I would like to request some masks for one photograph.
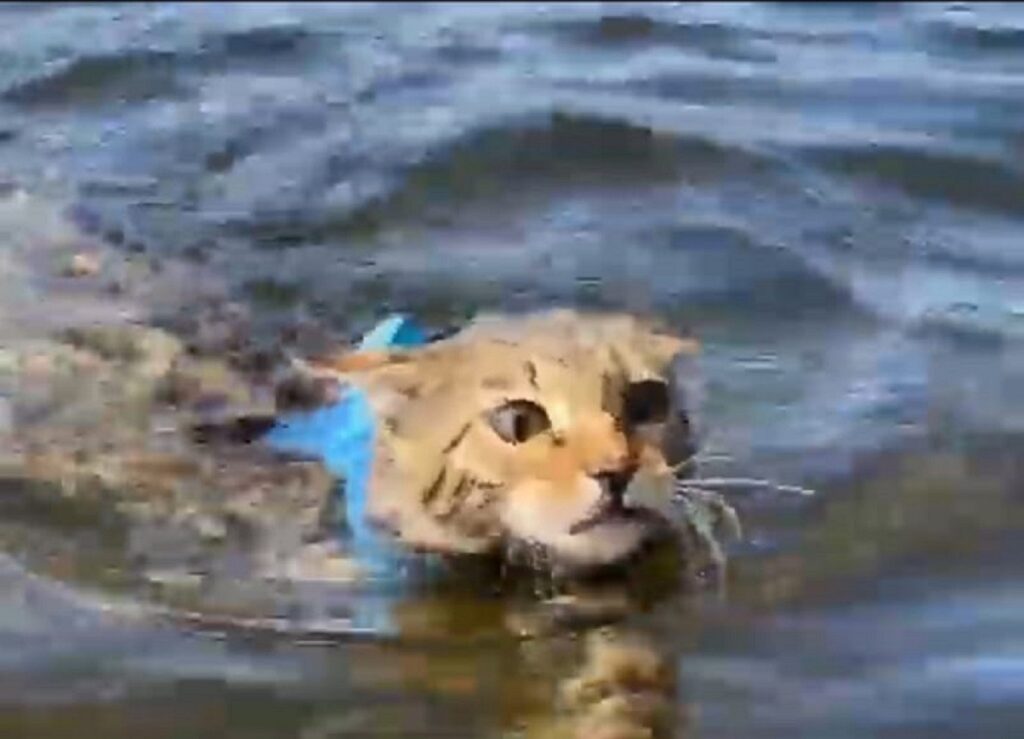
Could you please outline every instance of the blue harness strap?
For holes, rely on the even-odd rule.
[[[344,480],[344,501],[347,524],[356,549],[365,549],[373,539],[365,517],[373,459],[376,425],[372,407],[365,392],[349,385],[336,402],[313,411],[293,414],[281,418],[264,437],[264,442],[276,450],[319,458],[333,475]],[[376,325],[356,346],[361,350],[381,350],[393,347],[410,347],[426,343],[427,336],[409,317],[393,315]]]
[[[372,409],[364,392],[358,388],[348,387],[336,402],[309,412],[282,417],[264,437],[264,442],[278,451],[300,454],[320,459],[331,474],[344,480],[347,521],[353,531],[359,524],[358,520],[365,511],[365,500],[372,460],[375,427]]]
[[[425,344],[428,340],[426,335],[420,327],[407,316],[395,314],[380,322],[360,340],[357,346],[359,350],[382,350],[390,348],[419,346]]]

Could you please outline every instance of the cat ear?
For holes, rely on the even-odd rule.
[[[666,334],[651,334],[651,352],[657,359],[665,364],[669,364],[680,355],[693,356],[700,354],[700,344],[696,339],[678,337]]]
[[[634,358],[631,362],[627,362],[625,366],[632,366],[632,362],[637,362],[646,370],[642,372],[632,372],[633,379],[637,379],[652,372],[654,376],[664,376],[680,360],[691,361],[700,355],[700,343],[694,339],[682,338],[668,334],[651,333],[642,336],[633,346]]]

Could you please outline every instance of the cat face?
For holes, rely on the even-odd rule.
[[[655,332],[631,318],[557,312],[519,318],[483,318],[452,337],[420,349],[380,355],[349,354],[320,363],[366,390],[380,420],[368,515],[410,546],[441,551],[486,551],[514,541],[540,546],[569,566],[597,566],[623,560],[665,528],[658,514],[631,501],[638,479],[665,487],[664,498],[671,481],[668,465],[689,453],[690,433],[687,415],[669,381],[672,358],[695,349],[691,343]],[[672,434],[677,452],[666,459],[666,440]]]

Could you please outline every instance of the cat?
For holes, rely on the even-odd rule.
[[[563,567],[583,569],[618,563],[668,533],[667,521],[655,508],[636,503],[637,489],[662,500],[670,498],[675,470],[692,458],[696,446],[689,399],[676,379],[679,361],[695,357],[698,342],[675,336],[637,318],[619,314],[584,314],[565,309],[518,316],[482,315],[455,334],[428,344],[379,349],[346,349],[299,363],[306,374],[337,383],[337,399],[318,411],[282,420],[265,438],[281,449],[320,454],[339,475],[349,477],[345,486],[350,527],[357,536],[373,536],[369,531],[384,528],[405,548],[446,553],[483,553],[520,544],[538,548]],[[370,423],[362,435],[339,427],[355,419]],[[353,462],[352,448],[366,446],[357,464]],[[332,455],[345,463],[331,466]]]

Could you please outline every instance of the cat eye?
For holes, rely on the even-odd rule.
[[[668,385],[664,382],[653,380],[631,383],[625,390],[623,418],[631,426],[664,422],[668,417],[670,402]]]
[[[551,423],[545,410],[540,406],[532,402],[523,400],[515,400],[507,403],[489,412],[488,419],[496,434],[509,444],[517,444],[522,443],[537,435],[550,429]]]

